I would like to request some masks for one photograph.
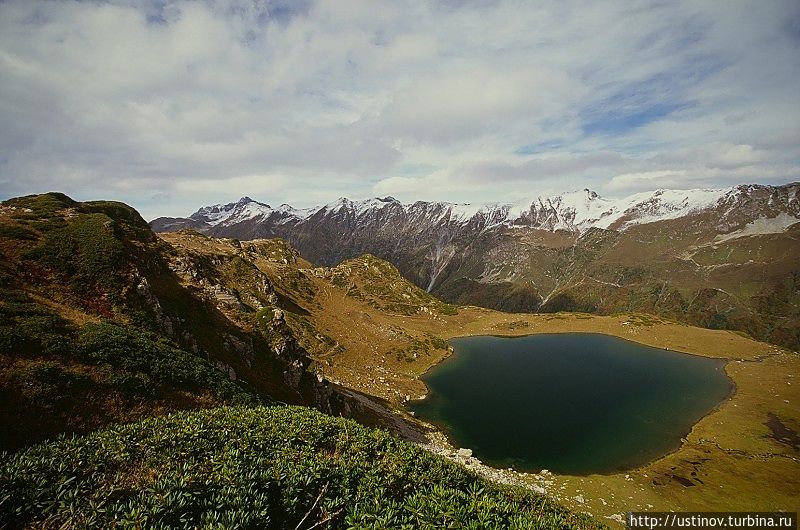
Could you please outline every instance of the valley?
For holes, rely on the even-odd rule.
[[[777,437],[769,424],[773,416],[792,432],[800,432],[800,356],[790,350],[751,339],[737,332],[699,328],[647,314],[631,313],[604,316],[581,313],[530,314],[500,312],[484,308],[444,304],[402,278],[395,267],[370,255],[350,260],[333,267],[313,268],[286,244],[263,241],[241,242],[212,238],[190,231],[159,235],[185,255],[241,255],[241,250],[262,245],[282,245],[269,259],[258,261],[260,270],[269,277],[278,295],[278,303],[290,327],[314,360],[313,367],[327,379],[385,402],[393,421],[404,421],[407,435],[417,438],[423,431],[432,449],[493,476],[544,491],[569,507],[615,522],[628,510],[745,510],[757,506],[765,510],[795,505],[800,486],[800,456],[794,447]],[[696,423],[677,451],[637,469],[610,475],[561,476],[550,473],[501,472],[485,467],[471,457],[463,457],[433,426],[422,424],[408,413],[403,402],[425,396],[426,388],[419,377],[451,353],[445,341],[457,337],[486,335],[519,336],[540,333],[601,333],[668,350],[727,360],[725,370],[737,388],[719,408]],[[236,283],[227,286],[244,297],[246,290]]]
[[[189,228],[217,237],[244,239],[281,237],[313,263],[327,267],[369,253],[394,264],[403,276],[445,302],[492,308],[512,312],[543,312],[574,311],[608,315],[623,312],[642,312],[702,327],[742,331],[756,338],[794,349],[800,349],[800,301],[798,297],[800,250],[800,185],[794,183],[781,186],[745,185],[722,189],[658,190],[611,200],[586,189],[554,196],[522,198],[511,204],[461,204],[418,201],[407,205],[391,197],[353,201],[343,198],[320,207],[297,209],[285,204],[275,208],[247,197],[233,203],[203,207],[187,218],[158,218],[150,223],[157,233]]]
[[[741,332],[696,327],[660,316],[632,311],[604,315],[574,312],[516,313],[444,302],[404,278],[399,268],[369,253],[326,267],[315,266],[284,239],[241,240],[211,236],[189,229],[155,235],[133,209],[114,202],[79,203],[57,193],[7,200],[0,211],[2,302],[0,396],[8,404],[3,413],[3,447],[27,455],[26,446],[62,433],[90,434],[114,422],[135,425],[144,418],[161,417],[176,411],[223,407],[302,405],[392,431],[495,482],[524,486],[525,495],[544,495],[573,514],[585,513],[613,527],[628,510],[750,510],[797,509],[800,469],[796,435],[800,430],[800,356],[785,347],[754,340]],[[699,421],[674,452],[638,468],[616,474],[576,476],[494,469],[478,461],[467,448],[455,447],[441,432],[411,415],[406,404],[428,393],[420,377],[452,353],[448,339],[471,336],[518,336],[555,333],[589,333],[611,335],[649,346],[723,360],[736,391],[714,411]],[[235,411],[218,417],[223,429],[236,429],[233,418],[252,413]],[[310,411],[286,421],[301,423],[311,420]],[[9,477],[0,471],[0,487],[10,487]],[[199,417],[186,412],[187,427]],[[155,474],[136,478],[148,484]],[[132,436],[145,436],[133,427]]]
[[[716,2],[409,0],[0,0],[0,530],[624,530],[659,527],[770,527],[796,523],[800,498],[800,0]]]

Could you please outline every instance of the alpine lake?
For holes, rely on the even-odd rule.
[[[654,348],[608,335],[589,333],[560,333],[513,337],[479,336],[451,339],[455,353],[422,377],[429,389],[427,399],[409,404],[418,417],[437,426],[458,446],[472,449],[476,457],[490,465],[522,471],[548,470],[571,475],[608,474],[632,469],[659,458],[676,449],[695,423],[713,410],[730,395],[734,385],[724,371],[725,361]]]

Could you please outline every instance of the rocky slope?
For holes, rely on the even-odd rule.
[[[282,239],[240,240],[209,236],[190,229],[155,236],[133,209],[114,202],[78,203],[58,193],[8,200],[0,208],[0,447],[12,450],[63,432],[87,432],[109,423],[128,423],[146,417],[225,404],[285,402],[311,404],[334,415],[350,415],[367,424],[379,423],[438,452],[494,479],[526,485],[576,509],[619,520],[627,509],[687,510],[742,509],[740,498],[767,509],[790,505],[797,492],[796,472],[783,454],[796,449],[771,435],[770,418],[781,418],[781,425],[797,425],[794,395],[797,355],[725,331],[694,328],[646,315],[512,314],[445,303],[404,278],[399,268],[373,255],[364,255],[327,267],[315,267]],[[533,475],[490,469],[414,421],[399,405],[426,392],[419,376],[450,353],[445,341],[453,336],[557,332],[607,333],[666,349],[733,359],[727,366],[738,387],[732,401],[702,421],[678,450],[650,466],[626,474],[598,477],[557,477],[545,472]],[[266,418],[264,410],[237,408],[172,415],[22,450],[1,473],[0,513],[35,519],[46,502],[53,525],[77,517],[85,527],[120,509],[146,514],[161,517],[164,496],[152,497],[152,487],[163,488],[166,470],[177,480],[169,498],[207,506],[207,493],[222,488],[236,499],[250,494],[251,458],[238,449],[247,442],[263,456],[264,439],[240,417]],[[540,275],[594,273],[592,284],[625,284],[602,267],[624,257],[632,279],[639,264],[636,244],[649,251],[661,240],[682,243],[669,234],[643,230],[654,222],[618,231],[592,227],[582,232],[509,229],[506,260],[524,244],[548,249],[551,264]],[[692,258],[702,267],[723,247],[727,258],[755,261],[756,251],[792,271],[791,249],[780,239],[767,246],[762,223],[751,223],[711,245],[698,247]],[[231,490],[227,471],[219,482],[202,472],[209,488],[196,497],[186,493],[184,478],[197,487],[196,474],[162,468],[170,453],[183,454],[214,433],[222,439],[206,445],[212,458],[202,460],[217,467],[221,442],[244,488]],[[83,485],[111,500],[111,505],[59,503],[50,491],[75,474],[93,477]],[[296,426],[301,433],[320,432],[308,422],[324,422],[317,413],[305,412],[281,424],[267,420],[268,430]],[[338,453],[326,441],[317,453],[303,451],[298,460],[313,467]],[[768,309],[784,311],[777,299],[795,305],[791,284],[763,302]],[[568,292],[575,302],[608,295],[584,287]],[[764,248],[742,247],[731,257],[725,244],[755,238]],[[312,508],[324,485],[298,476],[306,486]],[[110,474],[92,466],[95,456],[111,458]],[[64,454],[77,454],[76,466],[64,468]],[[353,441],[354,430],[342,422],[344,440]],[[208,426],[208,417],[228,418],[216,427]],[[719,497],[718,484],[739,494]],[[120,489],[145,503],[134,506]],[[565,291],[558,291],[546,304],[558,302]],[[198,507],[198,517],[218,517]],[[663,243],[664,262],[673,255]],[[308,504],[289,506],[308,513]],[[376,431],[364,431],[371,445]],[[173,442],[185,434],[187,446]],[[394,466],[397,453],[385,453]],[[305,445],[305,433],[293,439]],[[170,443],[153,443],[153,435]],[[675,301],[667,291],[661,299]]]
[[[274,208],[246,197],[235,203],[202,208],[188,218],[159,218],[150,223],[157,233],[189,227],[208,234],[236,238],[283,237],[315,264],[332,265],[368,252],[391,262],[416,285],[449,302],[478,305],[510,311],[544,311],[575,310],[607,314],[622,311],[650,312],[701,326],[739,330],[782,345],[800,349],[800,183],[781,186],[745,186],[716,190],[662,190],[607,200],[588,190],[551,197],[521,200],[513,204],[475,205],[422,202],[404,204],[390,197],[357,201],[343,199],[321,207],[301,210],[285,205]]]
[[[161,234],[161,238],[173,248],[177,256],[174,267],[183,281],[207,292],[221,301],[220,309],[233,320],[246,325],[258,324],[260,316],[277,309],[282,320],[302,347],[316,361],[307,369],[350,388],[397,404],[409,395],[418,396],[426,392],[417,377],[448,354],[447,344],[436,336],[441,326],[456,326],[459,322],[475,318],[473,314],[463,315],[459,308],[442,302],[402,277],[395,266],[370,254],[347,260],[334,267],[313,267],[292,247],[280,239],[243,241],[211,237],[188,230]],[[266,296],[261,287],[265,284],[271,286]],[[396,422],[398,431],[405,427]]]
[[[277,241],[237,248],[238,254],[181,252],[157,237],[135,210],[119,202],[76,202],[60,193],[10,199],[0,204],[0,403],[0,450],[14,449],[63,432],[85,432],[111,422],[129,421],[174,410],[230,404],[284,402],[311,405],[329,413],[356,417],[369,423],[379,419],[313,369],[313,361],[287,326],[272,282],[253,263],[259,261],[295,259],[296,251]]]

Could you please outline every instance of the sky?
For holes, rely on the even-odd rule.
[[[780,184],[800,180],[800,2],[793,0],[644,1],[340,0],[139,0],[80,1],[0,0],[0,198],[56,190],[80,200],[115,199],[134,205],[145,218],[187,215],[202,205],[233,201],[245,195],[273,205],[313,206],[346,196],[354,199],[390,195],[403,201],[502,202],[587,188],[611,198],[659,188],[718,188],[744,183]]]

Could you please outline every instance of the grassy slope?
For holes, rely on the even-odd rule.
[[[619,475],[582,477],[522,476],[524,480],[547,489],[550,494],[572,507],[601,515],[620,514],[631,508],[684,509],[773,509],[792,505],[800,489],[796,449],[777,439],[766,423],[773,413],[788,428],[800,433],[800,399],[792,379],[800,376],[800,359],[797,355],[729,331],[696,328],[651,316],[627,313],[608,317],[576,314],[510,314],[470,307],[460,307],[455,315],[422,309],[430,305],[423,299],[415,310],[396,313],[364,296],[366,285],[372,292],[405,293],[407,288],[389,269],[375,264],[373,257],[351,260],[334,269],[311,269],[264,262],[259,266],[284,296],[297,302],[297,309],[286,308],[288,322],[294,324],[319,362],[318,366],[327,376],[366,393],[399,403],[405,395],[418,397],[426,391],[418,376],[449,354],[440,341],[455,336],[479,334],[513,335],[549,332],[596,332],[610,334],[658,347],[702,355],[745,360],[728,364],[727,370],[737,385],[737,393],[716,412],[698,423],[680,450],[643,468]],[[195,252],[212,243],[216,252],[229,252],[230,242],[205,238],[193,240]],[[186,244],[181,233],[162,236],[177,246]],[[351,268],[347,283],[340,280],[335,269]],[[574,500],[581,495],[585,503]]]
[[[174,415],[96,432],[82,438],[65,439],[38,446],[0,461],[0,519],[11,526],[108,528],[115,525],[155,528],[287,528],[452,528],[589,529],[602,527],[586,517],[567,512],[545,498],[523,490],[493,485],[457,465],[381,431],[365,428],[352,421],[329,417],[305,408],[279,406],[268,408],[222,408]]]
[[[99,323],[89,322],[77,328],[21,292],[0,288],[0,398],[4,405],[0,410],[0,446],[7,449],[20,447],[61,432],[84,432],[112,421],[128,421],[162,411],[230,403],[258,403],[268,399],[247,386],[231,381],[208,361],[178,348],[172,343],[150,332],[134,326],[117,324],[107,321]]]
[[[235,383],[217,369],[212,362],[182,348],[162,332],[155,314],[134,288],[137,278],[156,277],[164,272],[161,256],[169,247],[155,237],[135,210],[121,203],[105,202],[78,203],[61,194],[47,194],[7,200],[0,208],[0,348],[0,445],[1,449],[14,449],[63,432],[85,432],[113,421],[129,421],[170,410],[211,406],[227,403],[259,403],[269,398],[241,381]]]
[[[205,253],[170,246],[154,236],[137,212],[118,202],[77,203],[59,193],[13,199],[0,205],[0,419],[2,448],[15,449],[61,432],[84,433],[113,422],[129,422],[182,409],[270,401],[271,397],[318,403],[320,395],[305,391],[323,385],[306,368],[304,353],[275,310],[294,310],[293,318],[312,316],[293,300],[312,305],[318,288],[300,268],[309,265],[281,241],[224,242],[225,252],[208,251],[220,242],[201,237]],[[383,433],[323,416],[308,409],[277,407],[266,409],[215,409],[152,419],[45,444],[2,457],[0,465],[0,521],[9,525],[107,527],[111,519],[122,524],[170,527],[195,526],[220,527],[248,520],[278,528],[293,525],[311,508],[303,528],[311,527],[331,509],[330,526],[384,527],[392,521],[434,527],[447,520],[529,528],[594,527],[594,523],[527,493],[502,491],[455,466]],[[270,270],[287,287],[277,293],[261,269]],[[416,290],[414,296],[446,312],[453,309]]]
[[[332,413],[344,412],[371,424],[380,421],[373,413],[348,405],[346,396],[315,376],[310,359],[283,322],[275,318],[272,286],[250,261],[233,255],[219,262],[216,255],[186,256],[155,236],[137,212],[124,204],[112,202],[78,203],[59,193],[15,198],[0,204],[0,397],[9,406],[0,408],[0,449],[13,449],[62,432],[86,432],[112,421],[126,421],[178,409],[275,400],[296,404],[311,404]],[[247,252],[269,262],[306,265],[292,248],[277,240],[256,245],[246,244]],[[226,285],[241,286],[242,300],[236,291],[216,291]],[[235,303],[235,309],[217,297],[222,294]]]
[[[241,300],[255,300],[259,291],[250,279],[255,275],[263,275],[274,287],[278,305],[284,312],[286,320],[301,344],[317,361],[313,369],[346,386],[390,401],[399,401],[406,395],[420,395],[425,390],[418,377],[448,353],[446,343],[433,332],[439,333],[444,322],[459,318],[456,307],[441,302],[401,277],[392,265],[371,256],[349,260],[334,268],[312,268],[290,252],[276,254],[267,240],[238,243],[230,240],[217,239],[190,232],[160,234],[175,250],[180,259],[218,262],[217,274],[228,290],[238,293]],[[227,307],[223,310],[233,320],[246,322],[260,311],[256,306]],[[231,274],[229,264],[241,259],[250,264],[246,275]],[[407,325],[407,322],[436,324],[429,331],[425,326]],[[183,282],[197,282],[188,275],[183,275]]]
[[[517,230],[500,231],[490,242],[481,242],[487,252],[465,253],[466,262],[453,262],[443,283],[434,286],[434,294],[448,301],[516,311],[579,311],[605,315],[628,311],[648,313],[703,327],[744,331],[756,338],[794,349],[800,348],[800,244],[800,223],[783,233],[757,235],[728,239],[717,239],[714,218],[701,220],[676,220],[635,226],[623,231],[592,229],[578,237],[572,234]]]
[[[349,281],[344,282],[343,268],[311,269],[289,246],[277,241],[237,242],[186,233],[163,235],[171,244],[159,252],[179,274],[149,274],[152,290],[176,308],[164,308],[190,320],[191,330],[203,325],[210,332],[222,325],[242,338],[256,332],[268,345],[274,331],[261,325],[276,305],[284,311],[287,322],[318,362],[310,368],[369,394],[399,402],[405,394],[416,396],[426,391],[417,377],[448,354],[443,339],[466,334],[522,334],[542,332],[585,331],[609,333],[660,347],[713,356],[741,358],[747,362],[727,367],[739,387],[733,401],[699,423],[682,449],[660,461],[631,473],[631,481],[620,474],[608,477],[526,477],[577,508],[604,515],[650,504],[662,509],[747,508],[740,499],[749,498],[764,508],[797,496],[800,471],[785,444],[774,438],[765,423],[772,412],[790,429],[800,430],[800,400],[790,378],[800,376],[796,356],[728,332],[697,329],[648,317],[569,315],[512,315],[468,307],[455,311],[421,291],[409,287],[390,265],[370,257],[347,261]],[[51,279],[33,266],[26,294],[67,320],[73,332],[90,323],[136,314],[129,305],[109,303],[106,296],[77,297],[73,286]],[[15,212],[13,216],[0,216],[0,239],[6,259],[1,266],[20,262],[41,237],[36,213]],[[235,295],[239,302],[230,306],[213,302],[206,290],[212,281]],[[213,356],[226,354],[214,345],[214,332],[196,339]],[[739,497],[724,496],[714,488],[722,483],[735,489]],[[685,488],[678,479],[697,476],[706,483]],[[154,400],[143,401],[142,415],[158,411]],[[134,241],[133,248],[153,249],[164,243]],[[581,493],[588,504],[575,503],[572,498]],[[254,382],[275,378],[268,371]],[[29,224],[19,222],[18,215],[31,217]],[[5,276],[19,281],[18,269]],[[272,285],[274,292],[264,291],[264,280]],[[178,407],[170,401],[160,411]],[[238,373],[245,370],[241,362],[234,365]],[[224,360],[229,364],[237,362],[228,355]],[[78,373],[96,368],[77,367]],[[64,364],[71,371],[73,359]],[[217,312],[205,312],[209,304]]]

